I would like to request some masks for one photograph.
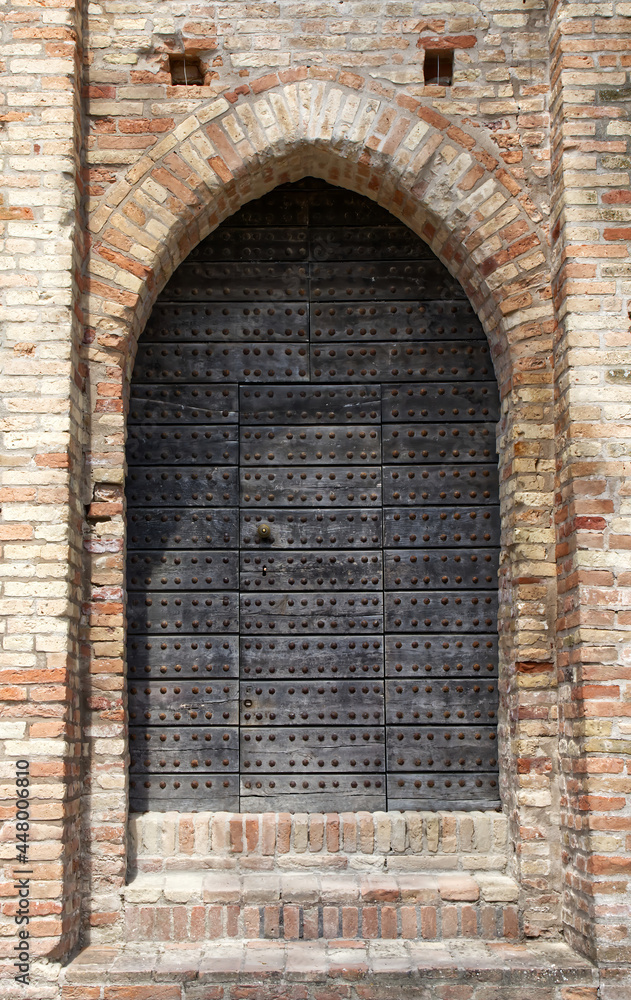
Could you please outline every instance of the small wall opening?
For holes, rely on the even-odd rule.
[[[433,50],[429,49],[425,51],[424,68],[424,82],[428,85],[451,86],[453,78],[453,69],[454,53],[452,49],[447,49]]]
[[[169,55],[169,69],[172,84],[188,86],[193,85],[203,85],[204,81],[204,72],[199,57],[192,55]]]

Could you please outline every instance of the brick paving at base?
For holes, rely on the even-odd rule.
[[[493,944],[346,941],[302,942],[240,941],[231,942],[169,945],[155,948],[132,946],[122,948],[95,946],[86,949],[62,972],[62,1000],[218,1000],[395,1000],[436,1000],[523,1000],[525,988],[531,1000],[598,1000],[598,970],[563,943]]]

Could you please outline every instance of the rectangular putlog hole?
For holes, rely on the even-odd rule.
[[[426,85],[430,85],[451,86],[453,77],[453,67],[454,53],[453,49],[427,49],[425,52],[424,65],[424,81]]]
[[[192,55],[169,55],[169,68],[171,76],[171,81],[173,85],[203,85],[204,81],[204,75],[199,58]]]

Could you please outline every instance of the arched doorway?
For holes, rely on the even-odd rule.
[[[497,695],[497,573],[499,513],[494,427],[498,414],[497,388],[484,333],[460,286],[417,236],[365,198],[309,178],[249,204],[198,246],[165,287],[140,342],[132,384],[128,442],[128,663],[132,809],[335,811],[362,809],[492,808],[498,804],[496,729]]]

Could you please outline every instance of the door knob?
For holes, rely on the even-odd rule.
[[[257,526],[257,534],[260,540],[269,541],[272,537],[270,524],[262,523]]]

